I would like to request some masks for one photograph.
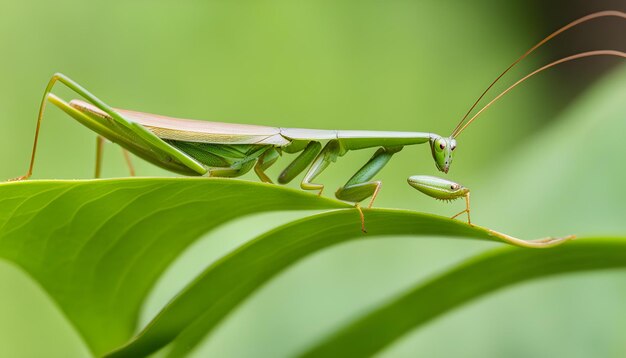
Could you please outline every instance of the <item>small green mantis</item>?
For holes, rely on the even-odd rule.
[[[338,199],[354,203],[359,212],[364,231],[364,219],[359,203],[370,197],[369,207],[371,207],[383,183],[371,179],[386,165],[390,159],[404,147],[428,142],[438,171],[448,173],[457,144],[456,139],[477,117],[502,96],[533,75],[561,63],[592,56],[616,56],[626,58],[626,53],[610,50],[589,51],[560,59],[538,69],[522,78],[497,96],[467,121],[468,116],[493,85],[516,64],[552,38],[572,27],[593,19],[612,16],[626,19],[626,14],[618,11],[604,11],[585,16],[559,29],[528,50],[495,79],[477,100],[459,123],[450,136],[445,137],[432,133],[414,132],[303,129],[299,128],[284,128],[183,119],[113,108],[68,77],[59,73],[52,76],[46,88],[40,106],[30,164],[28,173],[13,180],[26,180],[32,175],[40,128],[46,105],[49,101],[82,124],[98,134],[95,177],[100,176],[104,138],[121,146],[132,175],[134,173],[128,152],[167,170],[185,175],[219,177],[237,177],[253,169],[262,182],[273,183],[264,172],[276,162],[283,153],[300,153],[282,172],[277,179],[280,184],[287,184],[306,169],[300,187],[306,190],[316,190],[321,195],[325,185],[313,182],[330,164],[350,151],[379,147],[374,154],[335,194]],[[469,189],[444,179],[425,176],[414,176],[408,179],[410,185],[434,198],[451,200],[464,197],[466,201],[466,209],[452,217],[454,218],[466,212],[470,223]],[[68,103],[51,92],[56,83],[63,84],[86,100],[73,100]]]

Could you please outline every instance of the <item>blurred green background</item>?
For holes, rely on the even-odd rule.
[[[23,175],[28,163],[39,102],[47,80],[55,71],[67,74],[113,106],[182,117],[288,127],[420,131],[448,135],[482,89],[513,60],[542,37],[574,18],[599,9],[626,9],[625,1],[553,2],[433,1],[109,1],[103,2],[2,0],[0,7],[0,127],[1,179]],[[552,120],[572,113],[571,104],[595,80],[621,71],[616,60],[592,60],[543,74],[514,91],[460,136],[455,162],[448,177],[471,187],[475,222],[524,237],[569,234],[624,234],[625,167],[622,142],[626,127],[608,127],[599,132],[570,130],[571,124]],[[236,312],[194,353],[198,356],[242,357],[285,356],[300,351],[337,325],[395,294],[420,279],[495,245],[451,240],[397,240],[355,242],[341,246],[304,260],[260,290]],[[626,328],[623,305],[626,289],[623,273],[600,273],[557,278],[520,286],[469,305],[402,339],[380,355],[386,357],[442,356],[553,357],[623,356],[626,351],[621,334]],[[88,356],[87,348],[42,291],[13,266],[0,264],[0,356]],[[216,258],[263,231],[305,213],[272,213],[228,224],[199,242],[168,271],[148,300],[142,320],[144,325],[176,291]],[[34,178],[91,178],[93,171],[95,135],[50,106],[43,127]],[[406,185],[406,177],[416,174],[437,175],[427,145],[403,149],[378,176],[384,184],[376,206],[409,208],[446,215],[459,211],[463,204],[435,202]],[[560,54],[605,47],[626,48],[626,26],[607,19],[565,36],[523,63],[505,79],[506,84]],[[329,196],[371,156],[372,151],[350,152],[321,176]],[[107,146],[103,175],[110,177],[127,175],[119,147]],[[136,159],[139,176],[172,175]],[[547,165],[541,149],[557,142],[564,144]],[[288,162],[285,158],[269,171],[273,178]]]

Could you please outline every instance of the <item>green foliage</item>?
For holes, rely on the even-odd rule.
[[[358,215],[354,209],[345,209],[307,217],[279,227],[255,239],[220,260],[205,271],[189,286],[169,304],[138,339],[125,349],[114,355],[131,357],[161,346],[182,333],[176,340],[170,355],[176,357],[190,350],[232,310],[264,283],[294,263],[325,248],[352,240],[362,240],[372,238],[388,238],[400,235],[409,235],[417,238],[434,236],[476,238],[486,240],[497,240],[483,229],[445,218],[408,211],[375,209],[365,211],[368,234],[362,233],[358,224]]]
[[[277,186],[232,180],[179,178],[175,179],[139,179],[80,181],[37,181],[0,184],[0,197],[4,198],[0,213],[0,256],[20,266],[45,289],[84,338],[94,354],[101,355],[132,341],[111,356],[119,357],[147,355],[170,343],[169,355],[175,357],[190,351],[230,312],[267,281],[295,262],[322,249],[347,241],[403,235],[414,237],[460,237],[470,239],[495,240],[486,230],[442,217],[401,210],[374,209],[365,211],[368,234],[362,234],[357,212],[340,202]],[[534,262],[536,275],[562,271],[611,267],[626,260],[616,246],[624,243],[609,241],[597,243],[598,251],[589,250],[589,245],[572,245],[560,250],[534,254],[527,250],[510,251],[465,265],[410,293],[405,297],[365,319],[365,333],[342,333],[328,350],[339,352],[354,350],[354,342],[378,333],[379,341],[370,339],[371,345],[361,345],[364,354],[373,352],[410,329],[405,320],[395,320],[400,311],[430,307],[421,314],[432,317],[485,292],[529,278],[527,262]],[[140,308],[149,290],[162,272],[183,250],[204,233],[231,219],[260,210],[340,209],[306,217],[279,227],[249,242],[209,267],[174,298],[140,334],[131,340],[136,327]],[[457,292],[459,280],[467,279],[473,282],[497,269],[502,272],[467,291]],[[377,331],[380,321],[386,322],[384,335]],[[415,315],[412,322],[416,327],[423,316]],[[572,257],[578,259],[579,265],[570,267]]]
[[[410,331],[420,327],[432,320],[481,296],[518,283],[559,274],[626,267],[626,238],[590,238],[569,243],[550,250],[522,250],[514,248],[499,249],[480,255],[454,267],[426,282],[419,284],[380,307],[373,308],[370,312],[329,336],[326,340],[305,353],[302,357],[354,357],[371,356]]]
[[[0,256],[20,266],[46,290],[76,327],[94,353],[102,354],[126,342],[135,329],[139,310],[148,292],[163,271],[182,251],[203,234],[232,219],[253,213],[275,210],[324,209],[347,207],[345,204],[297,191],[259,184],[225,180],[184,179],[155,179],[88,181],[37,181],[0,184],[0,191]]]
[[[162,272],[182,251],[203,234],[236,217],[270,210],[326,209],[350,207],[343,203],[299,191],[271,185],[223,179],[133,179],[86,181],[37,181],[1,184],[0,192],[4,204],[0,207],[0,256],[19,265],[37,281],[58,304],[96,354],[102,354],[126,342],[135,330],[140,307],[147,293]],[[270,276],[294,261],[323,247],[350,239],[395,234],[468,236],[486,239],[492,238],[484,230],[446,219],[411,212],[378,210],[366,211],[367,225],[370,232],[366,237],[361,231],[358,215],[354,208],[307,218],[271,232],[228,256],[212,267],[173,301],[141,338],[138,347],[149,342],[141,351],[145,353],[167,343],[192,323],[211,326]],[[212,321],[203,320],[199,315],[206,312]],[[221,308],[221,312],[215,313],[214,304]]]

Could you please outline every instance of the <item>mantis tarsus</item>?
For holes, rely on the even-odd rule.
[[[369,207],[371,207],[381,187],[382,182],[371,179],[385,166],[392,156],[407,146],[428,142],[437,169],[447,174],[451,165],[458,135],[492,104],[526,79],[544,70],[564,62],[591,56],[616,56],[626,58],[626,53],[610,50],[603,50],[584,52],[555,61],[542,67],[519,80],[497,96],[467,121],[468,116],[493,85],[516,64],[552,38],[573,27],[593,19],[604,17],[618,17],[626,19],[626,13],[614,11],[604,11],[585,16],[559,29],[528,50],[497,77],[472,106],[448,138],[425,132],[327,130],[271,127],[181,119],[114,108],[107,104],[65,75],[55,73],[46,87],[39,111],[35,136],[28,173],[14,180],[27,179],[32,175],[40,128],[46,104],[50,102],[90,129],[98,134],[97,144],[96,177],[100,175],[103,137],[123,147],[132,175],[132,168],[126,150],[164,169],[186,175],[203,175],[219,177],[237,177],[253,169],[262,182],[272,182],[265,172],[284,153],[300,153],[279,175],[278,182],[285,185],[306,169],[300,185],[304,190],[315,190],[322,194],[325,185],[316,183],[314,179],[333,162],[350,151],[378,147],[374,155],[334,194],[338,199],[354,203],[364,222],[359,203],[370,197]],[[455,183],[434,177],[415,176],[408,179],[411,185],[434,198],[451,200],[464,197],[467,208],[452,218],[466,212],[470,225],[469,190]],[[57,82],[62,83],[87,101],[73,100],[68,103],[51,92]]]

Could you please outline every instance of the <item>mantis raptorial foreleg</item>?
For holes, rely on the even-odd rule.
[[[371,199],[368,207],[370,209],[382,185],[382,181],[370,181],[388,162],[394,154],[401,150],[403,147],[383,147],[378,149],[366,164],[356,173],[351,177],[345,185],[337,190],[335,195],[338,199],[355,202],[355,206],[359,213],[361,221],[361,230],[366,233],[365,224],[365,219],[359,203],[363,200],[371,196]]]
[[[101,174],[102,162],[104,145],[106,140],[103,136],[98,135],[96,139],[96,158],[95,171],[94,178],[100,178]],[[122,148],[122,152],[127,166],[128,167],[130,176],[135,176],[135,170],[130,157],[130,153],[126,149]]]
[[[369,161],[354,175],[352,176],[344,186],[338,189],[335,195],[338,199],[356,203],[355,205],[359,212],[362,224],[362,230],[365,231],[363,214],[358,203],[363,200],[371,196],[372,198],[369,205],[371,207],[381,186],[381,181],[370,181],[387,163],[393,155],[402,149],[401,145],[393,147],[385,147],[379,148]],[[318,175],[340,156],[344,155],[346,151],[342,148],[339,140],[330,140],[313,161],[301,184],[302,189],[309,190],[319,190],[319,195],[321,195],[324,188],[324,184],[318,184],[312,182]]]
[[[378,149],[368,162],[356,173],[349,179],[345,185],[337,190],[335,195],[338,199],[353,202],[360,202],[371,196],[372,197],[368,206],[371,207],[382,184],[380,181],[370,181],[388,162],[394,154],[400,151],[403,147],[383,147]]]

